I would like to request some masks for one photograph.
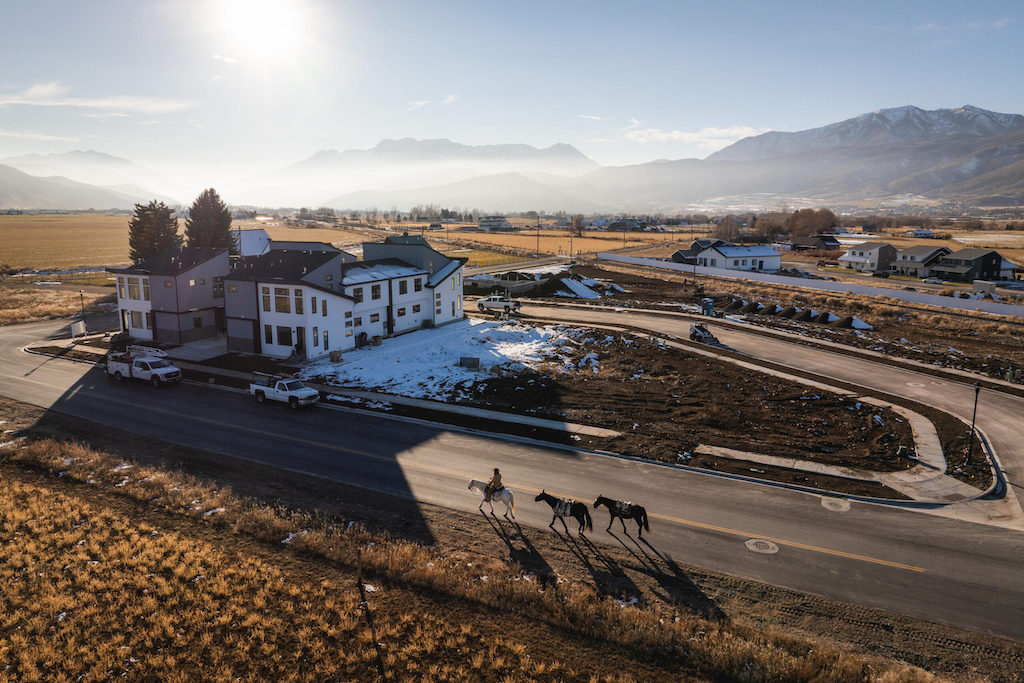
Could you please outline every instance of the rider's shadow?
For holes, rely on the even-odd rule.
[[[510,561],[519,565],[525,573],[533,572],[537,577],[540,584],[546,586],[555,581],[556,574],[544,558],[529,540],[521,526],[515,520],[510,520],[509,523],[515,531],[511,534],[505,527],[505,523],[495,515],[480,511],[483,516],[506,545],[508,549]],[[522,545],[516,544],[517,539]]]

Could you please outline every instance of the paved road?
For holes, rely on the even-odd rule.
[[[827,510],[817,496],[640,462],[515,443],[483,434],[323,407],[297,413],[282,406],[257,404],[239,394],[191,385],[157,391],[144,384],[109,382],[96,367],[25,354],[20,347],[58,329],[54,322],[0,329],[0,394],[62,412],[181,443],[301,471],[462,510],[475,510],[478,500],[465,489],[468,478],[483,476],[499,463],[506,481],[517,493],[517,515],[524,524],[544,528],[551,518],[547,506],[531,499],[540,488],[589,501],[601,494],[643,502],[652,515],[651,545],[679,561],[860,604],[1024,640],[1024,584],[1021,580],[1024,533],[854,502],[846,513]],[[774,555],[751,552],[743,542],[755,538],[767,539],[780,548]],[[596,512],[594,540],[615,545],[616,539],[603,532],[607,512]]]

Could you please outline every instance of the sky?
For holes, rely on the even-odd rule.
[[[515,1],[511,2],[288,0],[2,0],[5,31],[0,46],[0,157],[91,148],[208,185],[225,175],[277,169],[324,149],[370,148],[384,138],[447,138],[466,144],[524,143],[540,147],[567,142],[603,165],[705,156],[745,136],[769,130],[798,130],[824,125],[881,108],[911,104],[927,109],[972,105],[1001,112],[1024,114],[1024,3],[919,1],[799,2]]]

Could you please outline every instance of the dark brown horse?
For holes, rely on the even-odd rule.
[[[553,511],[553,517],[549,526],[553,528],[556,519],[560,519],[567,534],[569,533],[568,529],[563,518],[570,516],[576,519],[579,524],[578,534],[583,535],[584,529],[592,530],[592,520],[585,504],[567,499],[559,499],[543,491],[535,499],[535,501],[543,501],[549,504]]]
[[[605,531],[610,531],[610,528],[615,518],[619,518],[623,528],[623,533],[628,533],[623,519],[630,518],[636,521],[638,525],[638,536],[641,537],[644,530],[650,531],[647,514],[645,508],[641,506],[627,502],[613,500],[603,496],[599,496],[593,505],[595,509],[602,505],[606,506],[610,513],[610,517],[609,524]]]

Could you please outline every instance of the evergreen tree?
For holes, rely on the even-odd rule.
[[[229,248],[235,250],[235,237],[231,231],[231,225],[232,219],[230,211],[214,189],[210,188],[201,193],[191,205],[186,223],[185,235],[189,247]]]
[[[178,222],[173,210],[162,202],[153,199],[148,205],[136,204],[134,213],[129,223],[129,237],[130,257],[136,265],[171,247],[181,246],[183,239],[178,233]]]

